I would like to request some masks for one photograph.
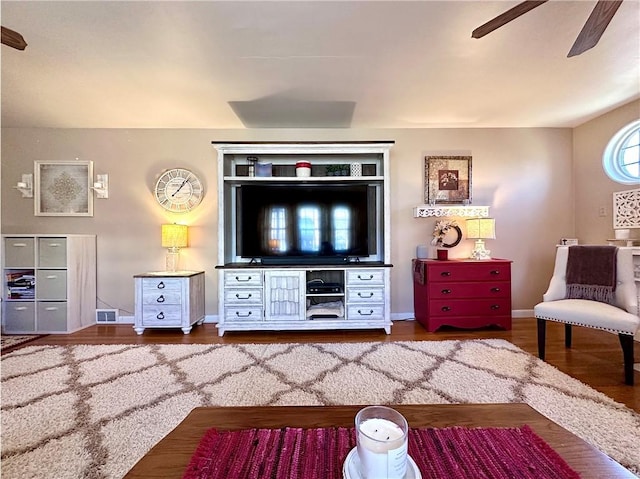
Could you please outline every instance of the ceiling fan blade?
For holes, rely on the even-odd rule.
[[[1,43],[16,49],[20,50],[24,50],[27,44],[22,35],[19,33],[4,27],[0,27],[1,29]]]
[[[475,29],[472,33],[472,38],[480,38],[522,15],[546,2],[547,0],[541,0],[535,1],[531,0],[529,1],[525,1],[519,4]]]
[[[599,0],[586,22],[567,56],[570,57],[578,55],[595,46],[598,42],[605,30],[621,4],[623,0]]]

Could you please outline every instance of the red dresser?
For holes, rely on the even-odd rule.
[[[505,329],[511,329],[511,261],[502,259],[480,260],[451,260],[445,261],[413,259],[415,318],[431,332],[445,325],[461,328],[476,328],[493,325],[499,326]]]

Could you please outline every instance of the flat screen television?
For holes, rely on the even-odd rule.
[[[369,257],[376,249],[375,205],[376,197],[375,187],[345,183],[341,184],[321,184],[243,185],[236,190],[236,241],[237,253],[240,257],[259,260],[264,264],[298,264],[341,263],[364,257]]]

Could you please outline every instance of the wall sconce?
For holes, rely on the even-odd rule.
[[[486,260],[491,259],[490,254],[490,250],[485,250],[484,239],[495,239],[495,218],[474,218],[466,220],[467,238],[472,239],[476,239],[474,250],[471,254],[471,259],[482,260]]]
[[[19,190],[22,194],[22,198],[33,198],[33,174],[22,174],[22,180],[16,184],[15,189]]]
[[[92,188],[96,193],[96,198],[101,199],[107,199],[109,196],[109,185],[108,174],[96,174],[96,182],[94,182]]]
[[[178,269],[180,248],[184,248],[188,246],[188,228],[186,225],[170,224],[164,224],[162,227],[162,234],[161,243],[163,248],[168,248],[166,258],[166,271],[174,272]]]

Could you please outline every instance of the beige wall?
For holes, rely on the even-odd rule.
[[[206,273],[206,315],[217,315],[217,277],[215,272],[217,243],[216,155],[211,141],[328,140],[396,140],[391,152],[392,236],[392,312],[395,318],[413,316],[411,262],[417,245],[430,241],[434,220],[413,218],[412,208],[423,203],[423,157],[428,154],[471,154],[473,158],[473,204],[491,205],[491,215],[496,218],[497,239],[486,242],[494,257],[513,259],[513,309],[532,310],[546,288],[552,269],[556,243],[560,237],[574,235],[572,163],[572,129],[418,129],[396,130],[228,130],[6,129],[2,129],[2,233],[93,233],[98,237],[98,307],[118,307],[125,316],[133,314],[133,274],[164,268],[164,251],[160,245],[160,224],[178,221],[190,224],[191,247],[183,251],[181,266],[186,269],[204,269]],[[13,187],[23,173],[32,172],[34,160],[69,160],[75,158],[94,161],[94,173],[109,173],[110,199],[96,201],[93,218],[37,217],[33,215],[33,199],[23,199]],[[207,194],[202,204],[184,217],[167,213],[153,200],[152,189],[158,174],[169,167],[186,167],[202,174]],[[452,257],[467,257],[472,248],[472,241],[466,240],[449,252]]]
[[[605,173],[602,167],[602,157],[604,150],[613,135],[623,127],[631,122],[640,118],[640,99],[610,112],[586,123],[574,129],[574,169],[573,174],[576,186],[575,199],[576,234],[581,243],[589,243],[594,244],[603,243],[608,239],[613,238],[612,197],[613,192],[633,189],[639,187],[632,185],[621,185],[611,180]],[[600,216],[600,207],[605,208],[605,216]],[[640,238],[640,231],[634,231],[634,237]]]

